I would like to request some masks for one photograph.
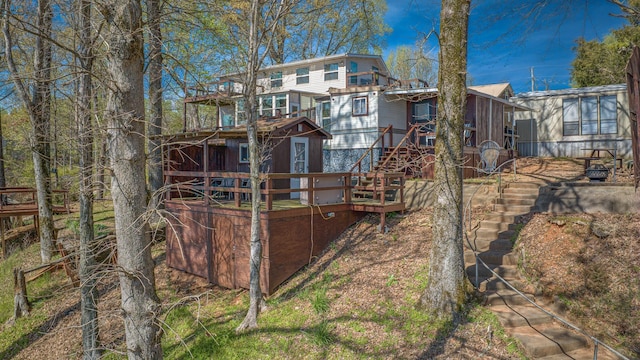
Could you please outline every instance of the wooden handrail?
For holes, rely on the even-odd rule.
[[[372,154],[373,150],[378,143],[381,143],[383,152],[385,148],[384,143],[384,137],[387,133],[391,132],[391,136],[392,136],[393,125],[390,125],[385,128],[379,136],[369,148],[356,162],[348,172],[353,173],[356,168],[358,169],[357,173],[362,173],[361,164],[364,159],[367,155],[371,155],[370,163],[370,167],[369,172],[373,169],[372,165],[373,163]],[[391,137],[390,141],[390,146],[393,146],[392,139]]]

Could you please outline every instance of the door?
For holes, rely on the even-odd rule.
[[[291,173],[294,174],[308,173],[309,164],[308,163],[308,143],[309,139],[305,137],[291,137]],[[300,189],[300,178],[291,178],[290,185],[291,189]],[[296,199],[300,198],[300,192],[291,192],[291,199]]]

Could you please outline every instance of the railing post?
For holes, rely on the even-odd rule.
[[[596,360],[597,360],[598,351],[599,343],[597,339],[594,339],[594,354],[593,359]]]
[[[240,188],[240,179],[236,176],[234,180],[234,194],[235,206],[239,208],[240,206],[241,208],[241,198],[239,190]]]
[[[271,177],[268,177],[266,183],[266,209],[268,210],[272,210],[273,197],[271,191],[271,190],[273,186],[273,181]]]

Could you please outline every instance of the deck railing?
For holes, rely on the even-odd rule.
[[[389,190],[400,191],[400,201],[404,201],[404,188],[403,173],[382,173],[370,175],[372,180],[369,184],[363,185],[352,182],[353,173],[348,172],[342,173],[308,173],[300,174],[278,173],[262,174],[260,178],[261,186],[260,193],[265,205],[266,210],[273,210],[274,200],[295,200],[306,205],[321,205],[333,203],[341,203],[352,204],[354,191],[369,192],[374,201],[381,205],[385,205],[385,195]],[[165,171],[165,177],[167,186],[166,200],[198,201],[205,205],[215,205],[232,204],[236,207],[241,207],[243,203],[250,203],[252,190],[249,173],[186,171]]]

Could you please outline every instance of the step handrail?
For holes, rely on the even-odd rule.
[[[358,168],[357,173],[362,173],[361,164],[364,159],[369,155],[371,157],[370,162],[370,167],[369,171],[371,171],[373,162],[373,155],[372,157],[374,147],[380,142],[384,151],[384,147],[385,149],[384,142],[384,136],[389,133],[391,137],[390,141],[390,145],[393,145],[392,139],[393,133],[393,125],[388,125],[382,132],[379,136],[354,164],[348,172],[353,173],[356,168]]]

